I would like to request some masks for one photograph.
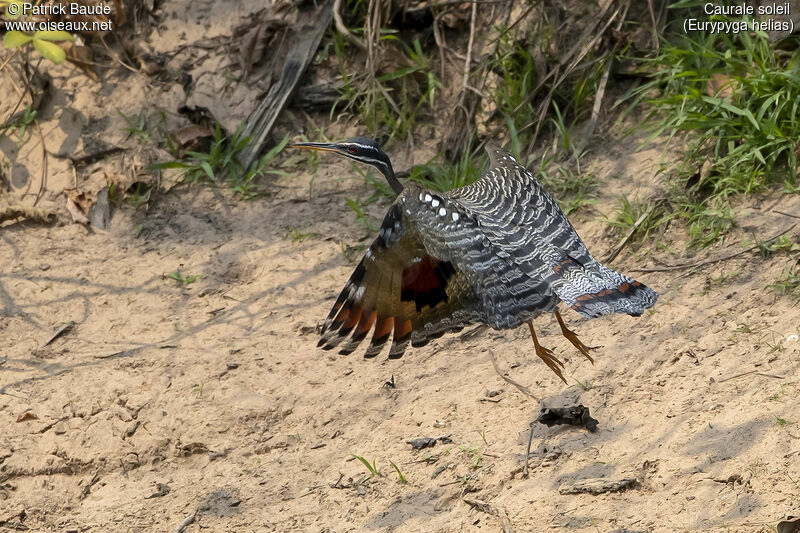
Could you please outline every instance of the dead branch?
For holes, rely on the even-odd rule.
[[[673,265],[657,268],[631,268],[630,271],[647,273],[658,272],[667,272],[701,267],[732,259],[754,250],[764,243],[760,243],[749,247],[741,251],[717,258],[693,263],[689,263],[677,265]],[[796,223],[763,242],[768,243],[791,231],[796,225]]]
[[[462,501],[474,508],[485,513],[498,517],[502,520],[503,530],[504,533],[514,533],[510,519],[505,511],[500,507],[491,504],[482,500],[470,498],[462,494]]]
[[[489,350],[491,360],[494,368],[496,372],[503,380],[517,388],[521,392],[526,395],[540,402],[540,399],[533,394],[528,388],[502,373],[497,362],[495,354],[493,350]]]
[[[345,25],[341,16],[341,8],[342,0],[334,0],[332,12],[334,23],[337,31],[345,37],[345,39],[358,48],[363,51],[367,51],[367,45],[360,39],[351,33]]]
[[[12,205],[0,209],[0,222],[22,218],[28,219],[32,221],[47,224],[54,223],[57,219],[56,213],[48,210],[27,206],[18,205]]]

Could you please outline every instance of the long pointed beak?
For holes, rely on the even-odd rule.
[[[292,148],[325,151],[331,151],[338,152],[339,150],[335,143],[324,143],[304,142],[299,143],[294,143],[288,146]]]

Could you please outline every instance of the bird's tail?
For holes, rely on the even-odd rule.
[[[559,285],[554,289],[560,299],[576,311],[588,318],[593,318],[613,313],[623,313],[638,317],[647,309],[653,306],[658,298],[658,294],[644,284],[599,263],[595,263],[594,268],[575,270],[571,272],[564,272]]]

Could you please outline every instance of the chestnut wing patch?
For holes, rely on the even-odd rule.
[[[439,238],[441,228],[426,227],[424,219],[408,218],[399,204],[401,197],[388,211],[377,236],[361,260],[334,304],[322,328],[319,346],[327,350],[340,346],[340,353],[348,354],[354,351],[372,331],[372,339],[364,355],[368,357],[375,357],[391,338],[392,344],[388,354],[389,358],[401,357],[409,343],[415,346],[425,344],[429,339],[441,336],[444,332],[457,330],[481,317],[480,301],[465,274],[458,269],[449,257],[437,257],[429,251],[423,243],[426,239]],[[421,205],[419,209],[431,209],[429,205]],[[457,220],[451,214],[449,221]],[[410,194],[406,199],[412,201]]]
[[[456,272],[455,267],[448,261],[442,261],[431,256],[427,255],[413,262],[402,271],[401,302],[414,302],[418,313],[426,306],[433,308],[440,302],[448,302],[447,286],[450,279]]]

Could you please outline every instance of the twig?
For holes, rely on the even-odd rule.
[[[45,347],[49,345],[61,336],[70,331],[75,324],[73,321],[68,321],[67,323],[61,324],[51,336],[41,347]]]
[[[496,372],[503,380],[517,388],[521,392],[526,395],[540,402],[540,399],[531,392],[528,388],[509,377],[504,375],[501,371],[497,362],[495,354],[493,350],[489,350],[490,355],[493,366]]]
[[[363,51],[367,51],[367,45],[360,39],[351,33],[347,28],[344,23],[340,13],[341,9],[342,0],[334,0],[332,11],[334,21],[337,31],[345,37],[345,39],[358,48]]]
[[[116,62],[124,68],[146,79],[146,77],[140,70],[130,66],[121,60],[117,54],[113,51],[111,49],[104,39],[104,36],[100,35],[100,40],[108,53],[112,60]]]
[[[471,11],[470,30],[467,50],[464,68],[462,87],[462,91],[465,93],[469,84],[469,77],[471,65],[472,52],[474,41],[475,26],[477,9],[477,2],[473,2]],[[463,101],[463,94],[462,99]]]
[[[651,19],[652,25],[652,34],[651,34],[653,45],[657,54],[660,50],[660,47],[657,24],[654,7],[653,4],[653,0],[648,0],[648,8]]]
[[[33,202],[33,206],[36,206],[43,194],[45,189],[48,171],[48,156],[45,142],[45,138],[38,120],[37,119],[34,123],[40,138],[42,149],[42,169],[39,189]]]
[[[650,215],[652,212],[655,204],[652,204],[646,212],[642,214],[629,231],[609,256],[604,261],[605,263],[609,263],[615,259],[639,228]]]
[[[536,127],[531,140],[525,153],[531,153],[535,145],[547,109],[556,90],[564,81],[576,68],[583,59],[594,47],[600,40],[610,26],[622,11],[622,6],[619,6],[609,18],[599,32],[587,43],[582,47],[577,55],[572,59],[564,70],[554,83],[549,92],[542,105],[543,109],[539,119],[535,122]],[[519,110],[531,100],[536,90],[525,98],[522,103],[517,106],[515,112]],[[569,56],[567,54],[559,63],[558,67],[563,66]],[[608,9],[614,2],[609,2],[608,6],[604,9],[600,16],[604,16]],[[530,123],[519,130],[520,132],[534,124]]]
[[[597,89],[589,124],[583,139],[578,149],[578,153],[582,152],[589,142],[594,132],[599,116],[613,60],[614,55],[617,49],[616,44],[609,54],[606,61],[606,65]]]
[[[83,488],[81,492],[80,499],[84,499],[89,494],[92,487],[99,481],[100,477],[99,475],[100,469],[98,469],[93,476],[89,481]]]
[[[174,533],[181,533],[190,525],[195,521],[195,514],[191,514],[185,518],[179,525],[176,529]]]
[[[529,474],[529,468],[530,452],[532,444],[534,427],[536,420],[533,420],[530,425],[529,437],[526,450],[525,458],[523,466],[522,471],[523,478],[528,478]]]
[[[800,216],[783,212],[778,210],[773,209],[772,211],[779,214],[790,217],[798,219],[800,219]]]
[[[419,6],[405,9],[405,13],[413,13],[426,10],[432,10],[436,8],[463,4],[467,3],[478,4],[476,3],[487,4],[496,4],[507,3],[509,0],[449,0],[432,4],[426,4]]]
[[[0,71],[2,71],[9,62],[14,58],[21,48],[18,48],[14,50],[14,51],[3,63],[0,67]]]
[[[652,273],[653,272],[664,272],[695,268],[699,268],[708,265],[728,260],[754,250],[764,243],[772,241],[792,230],[797,224],[793,225],[784,230],[763,242],[752,246],[744,250],[731,254],[714,259],[707,260],[696,263],[692,263],[677,265],[671,265],[659,268],[645,268],[641,269],[632,268],[627,270],[634,272]]]
[[[763,376],[761,377],[766,377],[778,379],[786,379],[786,377],[777,375],[760,372],[756,372],[756,375]]]
[[[734,375],[717,381],[717,383],[722,383],[731,380],[746,376],[757,372],[756,370],[752,370],[750,371]]]
[[[467,496],[462,495],[462,501],[463,501],[472,507],[485,513],[499,517],[502,521],[503,533],[513,533],[513,530],[511,522],[506,512],[502,508],[493,505],[485,501],[466,497]]]

